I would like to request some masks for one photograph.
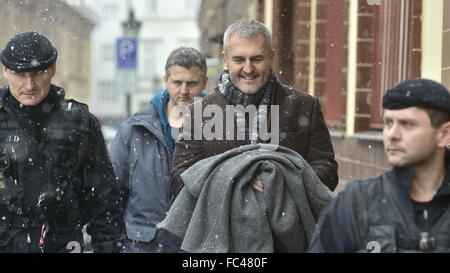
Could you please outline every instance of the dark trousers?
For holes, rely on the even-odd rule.
[[[133,240],[127,238],[125,242],[124,247],[122,251],[124,253],[186,253],[181,248],[182,239],[175,235],[165,230],[160,230],[158,229],[155,236],[152,240],[148,242]]]

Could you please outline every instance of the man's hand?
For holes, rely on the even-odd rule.
[[[259,176],[256,176],[250,183],[252,188],[259,192],[264,192],[264,189]]]

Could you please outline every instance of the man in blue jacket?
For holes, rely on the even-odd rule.
[[[450,93],[444,86],[431,80],[421,79],[411,79],[400,83],[387,91],[383,98],[384,146],[388,161],[394,168],[389,172],[361,181],[352,182],[339,195],[322,214],[308,252],[450,252],[450,152]]]
[[[167,181],[171,167],[172,157],[175,145],[174,137],[182,124],[182,117],[175,112],[177,106],[193,103],[195,97],[207,94],[203,91],[207,82],[207,70],[205,57],[194,48],[181,47],[171,53],[166,62],[164,78],[166,89],[156,94],[145,107],[123,123],[111,145],[110,152],[114,168],[123,190],[128,193],[124,215],[126,226],[127,239],[125,243],[124,252],[178,252],[177,239],[168,233],[156,232],[156,225],[165,218],[171,202],[171,198]]]

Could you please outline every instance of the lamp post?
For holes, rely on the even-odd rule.
[[[116,80],[118,81],[117,88],[124,92],[126,97],[126,112],[129,117],[131,114],[131,99],[132,93],[136,91],[138,85],[137,82],[137,77],[138,35],[141,24],[141,22],[137,21],[134,16],[134,12],[128,0],[128,17],[126,21],[122,22],[123,37],[117,40],[117,75]]]
[[[134,12],[128,1],[128,8],[129,10],[128,15],[128,19],[122,23],[123,32],[125,37],[136,38],[138,37],[139,29],[140,31],[141,22],[136,20],[134,16]]]

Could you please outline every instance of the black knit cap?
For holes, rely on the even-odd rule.
[[[1,53],[0,60],[4,66],[13,71],[20,72],[30,72],[43,70],[51,66],[56,61],[58,53],[56,49],[46,37],[34,31],[26,31],[28,32],[23,32],[16,35],[9,41]]]
[[[393,110],[402,109],[413,106],[423,108],[428,108],[442,111],[450,114],[450,94],[447,88],[435,81],[426,79],[414,78],[402,82],[387,91],[383,98],[383,108]]]

